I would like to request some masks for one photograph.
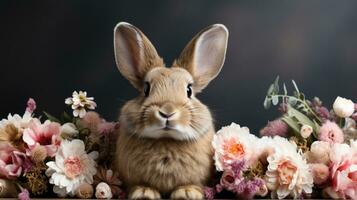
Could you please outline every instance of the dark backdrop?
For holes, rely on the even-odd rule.
[[[326,0],[306,1],[213,1],[204,0],[190,1],[69,1],[27,1],[0,1],[0,42],[1,90],[0,113],[3,118],[10,112],[22,113],[28,96],[37,99],[39,109],[58,115],[65,108],[64,98],[71,95],[73,90],[87,90],[90,96],[94,96],[99,106],[97,110],[107,119],[116,119],[119,107],[127,100],[138,94],[133,88],[119,73],[115,65],[113,53],[113,28],[117,22],[126,21],[138,26],[151,40],[166,63],[170,64],[179,54],[188,41],[201,29],[213,23],[223,23],[229,28],[230,35],[226,62],[220,76],[198,97],[212,109],[218,126],[227,124],[233,121],[248,126],[255,132],[276,114],[273,110],[265,111],[262,104],[268,85],[279,74],[284,81],[295,80],[308,97],[320,96],[329,106],[338,94],[356,100],[357,90],[356,78],[357,68],[357,1],[330,1]]]

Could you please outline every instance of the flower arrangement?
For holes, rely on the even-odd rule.
[[[102,118],[94,111],[96,104],[93,97],[87,97],[87,92],[75,91],[70,98],[65,99],[65,104],[69,105],[73,111],[73,118],[65,112],[59,119],[45,112],[43,116],[36,117],[35,113],[36,107],[36,102],[30,98],[23,116],[9,114],[7,118],[0,121],[0,197],[17,197],[21,199],[29,199],[29,197],[67,197],[90,198],[95,197],[103,199],[125,197],[118,176],[111,168],[111,162],[108,158],[114,153],[113,146],[117,133],[118,124],[114,122],[108,122]]]
[[[205,187],[206,198],[212,199],[219,196],[223,191],[229,192],[239,198],[249,199],[254,197],[289,198],[314,198],[357,199],[357,129],[356,125],[357,117],[357,105],[348,99],[337,97],[331,110],[327,109],[317,97],[310,101],[306,99],[304,94],[299,90],[296,83],[292,81],[294,89],[292,96],[288,94],[286,85],[282,84],[284,92],[280,93],[279,76],[270,86],[264,101],[264,107],[268,109],[272,105],[277,106],[282,115],[267,124],[260,132],[260,138],[250,133],[248,128],[240,126],[234,123],[218,131],[213,140],[212,144],[215,152],[214,156],[218,180],[210,187]]]
[[[264,101],[264,107],[276,106],[281,113],[279,117],[269,122],[260,131],[260,137],[251,133],[249,129],[233,123],[218,130],[212,141],[213,157],[216,169],[216,178],[204,190],[206,199],[233,197],[245,199],[260,198],[332,198],[336,199],[345,198],[357,199],[357,105],[350,100],[337,96],[331,110],[327,109],[319,98],[315,97],[311,101],[306,99],[304,94],[299,90],[296,83],[292,81],[294,89],[292,95],[288,94],[286,85],[282,84],[283,92],[280,92],[279,76],[270,86]],[[0,121],[0,197],[17,197],[22,200],[32,197],[67,197],[108,199],[113,198],[126,198],[122,189],[123,185],[115,171],[111,168],[112,162],[105,158],[113,156],[119,124],[115,122],[108,122],[93,110],[97,107],[93,97],[87,97],[87,92],[75,91],[71,97],[65,99],[65,103],[71,108],[72,116],[65,112],[58,118],[44,112],[44,116],[35,116],[36,102],[30,98],[23,115],[11,115]]]

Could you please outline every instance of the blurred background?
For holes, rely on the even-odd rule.
[[[113,50],[113,28],[119,21],[126,21],[138,27],[147,35],[169,66],[191,38],[204,27],[216,23],[223,23],[228,27],[230,34],[226,62],[221,73],[198,97],[213,110],[217,127],[234,122],[247,126],[255,133],[277,114],[274,108],[264,111],[263,102],[267,88],[277,75],[291,87],[290,79],[294,79],[307,97],[319,96],[329,108],[337,95],[357,100],[357,1],[348,0],[344,1],[319,0],[313,1],[216,1],[203,0],[191,1],[176,1],[172,0],[154,1],[66,1],[0,1],[0,87],[1,91],[0,118],[6,117],[8,113],[23,113],[28,97],[33,97],[38,103],[38,113],[43,110],[58,116],[65,108],[64,99],[72,94],[72,90],[86,90],[90,96],[94,96],[98,106],[97,111],[110,120],[116,120],[119,109],[124,102],[139,94],[119,73],[115,65]]]

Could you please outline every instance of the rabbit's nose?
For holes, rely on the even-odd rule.
[[[157,111],[158,117],[165,119],[171,119],[177,114],[177,110],[176,110],[174,105],[171,103],[167,103],[163,105],[162,105],[160,109]]]
[[[175,113],[176,112],[166,113],[162,111],[159,111],[159,115],[163,118],[167,118],[168,119],[174,115]]]

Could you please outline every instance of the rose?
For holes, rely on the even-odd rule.
[[[112,197],[112,193],[110,187],[107,183],[103,182],[99,183],[96,187],[96,190],[95,197],[99,199],[111,199]]]
[[[230,191],[234,190],[235,180],[236,182],[234,174],[232,170],[225,170],[220,180],[220,185],[224,187],[226,189]]]
[[[342,118],[350,117],[354,112],[355,110],[355,105],[351,100],[344,98],[338,96],[335,101],[333,105],[333,109],[337,116],[338,116]]]
[[[300,133],[303,138],[308,138],[311,134],[313,132],[313,128],[311,126],[307,125],[303,125],[300,130]]]

